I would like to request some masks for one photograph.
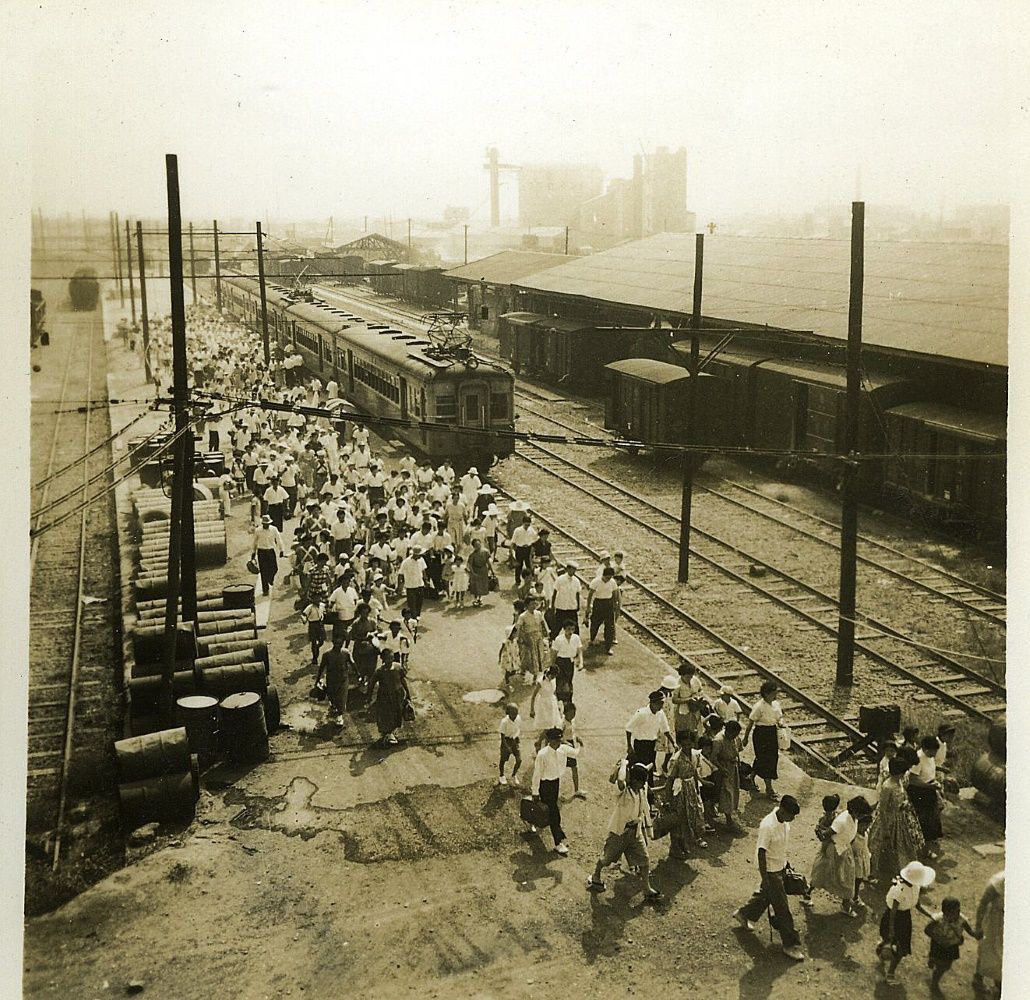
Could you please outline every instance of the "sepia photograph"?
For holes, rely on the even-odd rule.
[[[1008,507],[1010,265],[1019,264],[1016,125],[1026,54],[1018,4],[767,0],[627,5],[605,0],[59,2],[7,9],[12,50],[4,91],[26,143],[9,215],[12,321],[3,383],[11,453],[5,701],[9,948],[3,997],[451,1000],[710,996],[714,1000],[1027,996],[1012,963],[1003,988],[1007,803],[1007,641],[1009,552]]]

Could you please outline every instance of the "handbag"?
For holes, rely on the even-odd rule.
[[[255,575],[259,573],[259,566],[255,558],[251,557],[246,564],[247,571]]]
[[[523,797],[520,802],[520,818],[527,824],[538,827],[548,826],[550,820],[550,809],[547,803],[540,800],[535,800],[531,797]]]
[[[652,839],[656,840],[661,839],[668,835],[679,823],[679,818],[674,807],[671,805],[668,807],[662,808],[653,819],[653,823],[651,834]]]
[[[320,702],[325,700],[327,696],[327,690],[320,680],[312,688],[309,693],[309,697],[316,701]]]
[[[495,574],[491,572],[489,576],[489,583],[488,581],[489,590],[492,592],[498,591],[499,587],[499,583],[498,579]]]
[[[789,751],[792,743],[792,732],[789,726],[784,725],[777,727],[777,737],[778,749],[781,751]]]
[[[803,875],[792,868],[788,862],[783,871],[784,892],[787,896],[808,896],[811,891],[807,878]]]

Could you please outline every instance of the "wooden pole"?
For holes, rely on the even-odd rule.
[[[129,291],[132,325],[136,324],[135,293],[133,280],[132,257],[130,226],[129,221],[126,219],[125,226],[126,256],[126,266]]]
[[[412,246],[411,223],[411,219],[410,216],[407,220],[407,242],[409,254],[409,263],[410,259]]]
[[[266,368],[270,365],[270,352],[267,307],[265,278],[263,258],[263,241],[261,223],[257,221],[256,226],[257,256],[258,264],[262,328],[262,337],[264,361]]]
[[[194,237],[194,229],[193,224],[191,221],[188,226],[189,238],[190,262],[191,292],[192,296],[192,304],[196,306],[197,298],[195,260]]]
[[[152,373],[150,363],[150,349],[148,309],[146,291],[146,268],[141,221],[136,222],[137,256],[139,267],[140,285],[141,317],[145,378],[148,383],[152,381]]]
[[[468,224],[464,224],[464,262],[467,266],[468,262],[468,232],[469,228]]]
[[[844,460],[842,490],[839,606],[836,684],[849,687],[853,682],[854,640],[855,634],[857,541],[858,527],[858,490],[859,410],[861,403],[861,363],[864,269],[864,202],[857,201],[852,204],[851,260],[844,432]]]
[[[41,207],[38,211],[39,229],[39,249],[41,253],[45,253],[44,219]]]
[[[221,312],[222,308],[222,296],[221,281],[220,262],[217,219],[213,221],[214,257],[216,288],[216,303],[218,311]]]
[[[124,288],[120,246],[119,221],[118,214],[112,210],[110,217],[111,238],[113,251],[113,259],[120,300],[120,305],[124,308]]]
[[[696,424],[700,350],[699,339],[702,315],[703,261],[704,234],[696,234],[696,240],[691,327],[690,378],[687,418],[687,443],[697,443]],[[689,578],[689,550],[691,523],[693,479],[695,460],[693,455],[688,452],[682,457],[682,478],[681,519],[678,574],[678,581],[685,584]]]
[[[564,250],[566,256],[569,252],[569,239],[570,227],[566,225],[565,230],[565,248]]]

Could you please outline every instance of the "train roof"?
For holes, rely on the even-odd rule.
[[[900,404],[886,409],[885,413],[894,414],[965,437],[988,441],[1006,441],[1007,435],[1006,416],[969,410],[951,404],[925,401]]]
[[[846,388],[846,370],[844,366],[835,366],[813,361],[790,361],[771,359],[756,362],[755,366],[757,370],[775,372],[788,375],[794,379],[835,388]],[[873,371],[862,371],[862,387],[864,391],[875,390],[889,386],[907,383],[912,380]]]
[[[516,311],[502,314],[500,318],[517,325],[530,326],[547,319],[546,315],[538,313],[525,311]]]
[[[867,240],[865,248],[865,290],[863,308],[863,341],[870,346],[1000,366],[1007,366],[1008,288],[1009,250],[1005,244],[943,243]],[[841,341],[847,338],[851,241],[838,239],[772,238],[713,236],[705,240],[703,313],[706,317],[789,330],[809,332]],[[691,314],[695,242],[694,234],[662,234],[625,243],[592,255],[573,258],[534,273],[502,278],[521,288],[683,315]],[[478,262],[448,273],[461,278],[474,278]]]
[[[606,364],[605,368],[609,370],[654,384],[660,385],[689,380],[690,374],[688,370],[679,366],[656,360],[641,358],[633,358]]]

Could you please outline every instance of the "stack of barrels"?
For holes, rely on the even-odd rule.
[[[169,543],[171,501],[160,489],[143,489],[136,492],[133,497],[140,534],[139,561],[135,589],[138,602],[164,597],[167,591],[167,566]],[[193,501],[196,564],[198,569],[224,565],[227,560],[227,543],[226,530],[220,501],[213,498],[206,487],[198,485],[195,492],[200,496]]]
[[[270,663],[267,645],[258,639],[252,584],[232,584],[218,591],[199,591],[196,622],[177,621],[175,669],[172,689],[181,723],[186,727],[193,752],[208,758],[220,751],[231,759],[249,763],[268,756],[267,735],[280,725],[280,704],[277,690],[268,683]],[[129,685],[131,731],[137,735],[158,729],[164,649],[164,601],[138,602],[138,623],[132,637],[135,660]],[[253,718],[260,711],[260,735]],[[243,710],[243,722],[236,726],[237,712]],[[255,695],[242,701],[232,696]]]
[[[150,822],[188,822],[193,819],[199,792],[199,759],[191,750],[186,728],[177,728],[122,740],[115,743],[119,785],[119,797],[125,829],[130,830]]]

